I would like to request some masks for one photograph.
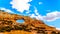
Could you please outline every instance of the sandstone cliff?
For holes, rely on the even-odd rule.
[[[34,19],[29,17],[30,16],[24,16],[15,14],[11,14],[6,12],[3,12],[1,9],[0,11],[0,33],[3,34],[60,34],[60,31],[56,30],[56,28],[54,27],[49,26],[44,23],[43,21]],[[22,24],[15,21],[18,20],[19,20],[22,19],[24,20],[24,23]]]

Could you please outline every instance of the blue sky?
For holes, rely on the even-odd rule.
[[[24,0],[26,1],[22,0],[0,0],[0,9],[2,10],[6,10],[6,9],[11,11],[12,12],[16,14],[24,15],[31,16],[40,20],[40,19],[44,21],[45,23],[46,24],[51,26],[55,26],[56,28],[60,28],[59,24],[60,26],[60,0]],[[25,3],[24,4],[24,2],[25,2]],[[3,8],[5,9],[2,9]],[[8,10],[8,12],[9,12],[9,11]]]

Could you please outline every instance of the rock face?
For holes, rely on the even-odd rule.
[[[3,12],[1,9],[0,11],[0,32],[3,34],[60,34],[60,31],[56,30],[56,28],[54,27],[49,26],[44,23],[43,21],[34,19],[29,17],[30,16],[23,16],[15,14],[11,14],[6,12]],[[15,21],[18,20],[19,20],[22,19],[24,20],[24,23],[22,24]]]

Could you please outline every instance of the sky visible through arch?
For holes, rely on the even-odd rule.
[[[36,18],[36,19],[44,21],[45,23],[46,24],[50,26],[56,27],[58,30],[60,27],[60,0],[0,0],[0,10],[5,10],[5,11],[10,13],[23,15],[30,16],[32,18]]]

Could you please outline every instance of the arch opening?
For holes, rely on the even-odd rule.
[[[18,19],[20,20],[16,20],[16,22],[21,23],[22,23],[26,22],[22,19]]]

